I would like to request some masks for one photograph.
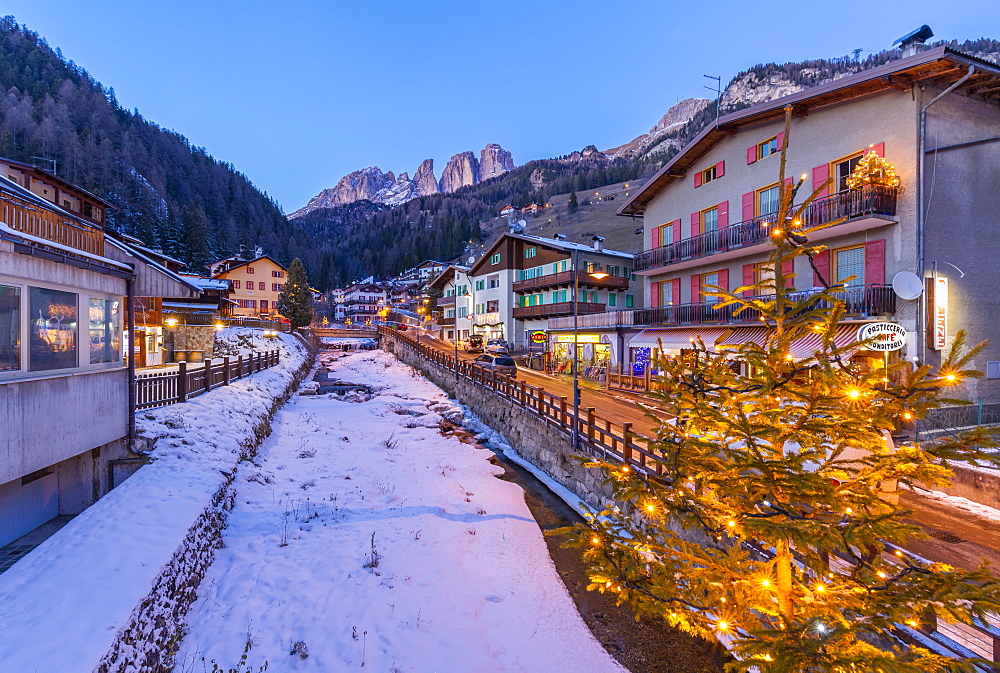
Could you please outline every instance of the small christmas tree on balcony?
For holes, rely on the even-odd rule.
[[[900,180],[893,166],[888,161],[877,154],[872,146],[867,151],[846,180],[849,189],[859,189],[867,185],[877,185],[891,187],[900,187]]]
[[[809,243],[815,229],[798,225],[815,194],[793,212],[795,187],[783,188],[768,272],[760,283],[731,291],[708,288],[719,302],[759,316],[766,335],[762,345],[750,341],[721,354],[698,342],[687,356],[655,359],[664,388],[658,404],[676,419],[662,423],[647,448],[655,457],[639,465],[607,460],[587,463],[604,471],[615,503],[572,531],[572,544],[585,549],[593,589],[612,592],[642,615],[660,617],[673,626],[726,644],[736,657],[728,669],[768,672],[905,672],[971,669],[973,659],[956,660],[902,640],[932,618],[970,622],[1000,608],[1000,584],[985,567],[968,572],[908,555],[904,545],[921,531],[905,521],[893,490],[914,485],[939,486],[948,483],[950,461],[997,461],[978,447],[993,445],[981,430],[928,445],[905,441],[895,448],[889,433],[944,402],[948,387],[979,373],[966,368],[980,347],[963,354],[961,336],[938,370],[903,362],[864,371],[849,360],[859,345],[837,342],[845,285],[825,282],[820,292],[793,294],[785,263],[803,255],[810,259],[822,248]],[[784,185],[785,157],[783,149],[779,184]],[[784,138],[790,138],[790,110]]]

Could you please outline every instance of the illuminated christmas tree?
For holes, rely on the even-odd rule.
[[[858,189],[867,185],[879,185],[891,187],[899,187],[900,179],[896,174],[895,169],[888,161],[881,157],[870,147],[851,173],[846,179],[847,185],[850,189]]]
[[[959,670],[971,667],[972,660],[958,661],[901,641],[899,632],[917,628],[931,617],[968,622],[1000,609],[1000,584],[984,567],[972,572],[927,562],[905,552],[905,543],[920,530],[905,521],[892,491],[897,487],[946,485],[951,461],[997,460],[976,447],[993,446],[981,429],[929,445],[904,440],[894,449],[889,433],[943,403],[948,388],[979,373],[966,368],[980,346],[963,353],[962,336],[937,371],[903,362],[863,372],[849,361],[858,344],[838,345],[834,338],[845,311],[843,284],[829,284],[818,292],[792,294],[791,277],[780,273],[790,259],[822,250],[808,241],[814,230],[797,225],[815,194],[797,208],[790,207],[803,181],[783,189],[778,221],[789,224],[772,231],[773,250],[767,264],[776,272],[755,285],[735,289],[709,288],[721,303],[758,315],[768,334],[763,346],[750,341],[720,354],[699,343],[687,356],[655,359],[664,387],[658,404],[678,420],[662,423],[648,447],[658,457],[641,468],[607,460],[587,463],[605,472],[616,503],[572,530],[572,545],[583,548],[594,590],[612,592],[642,615],[658,617],[688,632],[726,644],[737,659],[728,668],[766,672]],[[821,343],[805,356],[795,343],[818,335]],[[783,149],[779,184],[784,185],[785,157]],[[786,116],[786,149],[791,116]],[[737,373],[731,360],[743,362]]]

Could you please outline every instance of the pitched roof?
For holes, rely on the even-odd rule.
[[[805,116],[809,110],[889,89],[909,90],[916,83],[947,86],[964,76],[972,66],[977,73],[962,85],[963,93],[1000,102],[1000,87],[983,88],[983,83],[1000,81],[1000,67],[991,62],[961,53],[944,46],[939,46],[909,57],[899,59],[886,64],[759,104],[720,117],[718,124],[706,127],[617,210],[618,215],[630,216],[642,214],[650,200],[676,179],[683,179],[694,163],[721,141],[744,127],[783,118],[785,108],[791,106],[795,114]]]
[[[267,259],[283,270],[287,272],[287,268],[268,255],[263,255],[252,260],[245,260],[238,264],[229,267],[223,271],[217,273],[212,277],[218,277],[224,274],[244,266],[247,266],[261,260]],[[229,259],[219,261],[227,261],[234,258],[227,258]]]

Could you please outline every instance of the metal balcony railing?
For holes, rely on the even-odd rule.
[[[759,322],[760,312],[747,308],[737,314],[738,304],[719,308],[716,302],[699,302],[697,303],[621,310],[581,316],[578,322],[579,327],[634,327],[711,324],[753,324]],[[866,285],[848,288],[837,297],[844,302],[847,317],[865,317],[888,316],[896,312],[896,296],[890,285]],[[574,326],[570,318],[551,318],[548,329],[570,329]],[[814,290],[792,292],[789,298],[797,300],[816,294]],[[763,296],[759,299],[767,300],[773,297]]]
[[[635,257],[635,270],[640,271],[668,265],[684,260],[698,258],[762,243],[769,238],[777,213],[770,213],[758,217],[639,253]],[[895,217],[898,188],[878,185],[869,185],[858,189],[848,190],[817,200],[810,204],[803,215],[803,227],[811,227],[841,219],[848,220],[875,215]]]

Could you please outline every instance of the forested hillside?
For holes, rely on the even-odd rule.
[[[80,67],[68,61],[41,38],[8,16],[0,19],[0,155],[51,169],[52,163],[32,158],[53,159],[58,175],[110,201],[118,210],[109,215],[108,226],[136,236],[149,244],[188,262],[197,273],[210,258],[259,247],[285,262],[295,255],[301,237],[292,236],[290,227],[277,205],[232,166],[214,159],[203,148],[192,146],[184,137],[119,106],[113,90],[105,88]]]

